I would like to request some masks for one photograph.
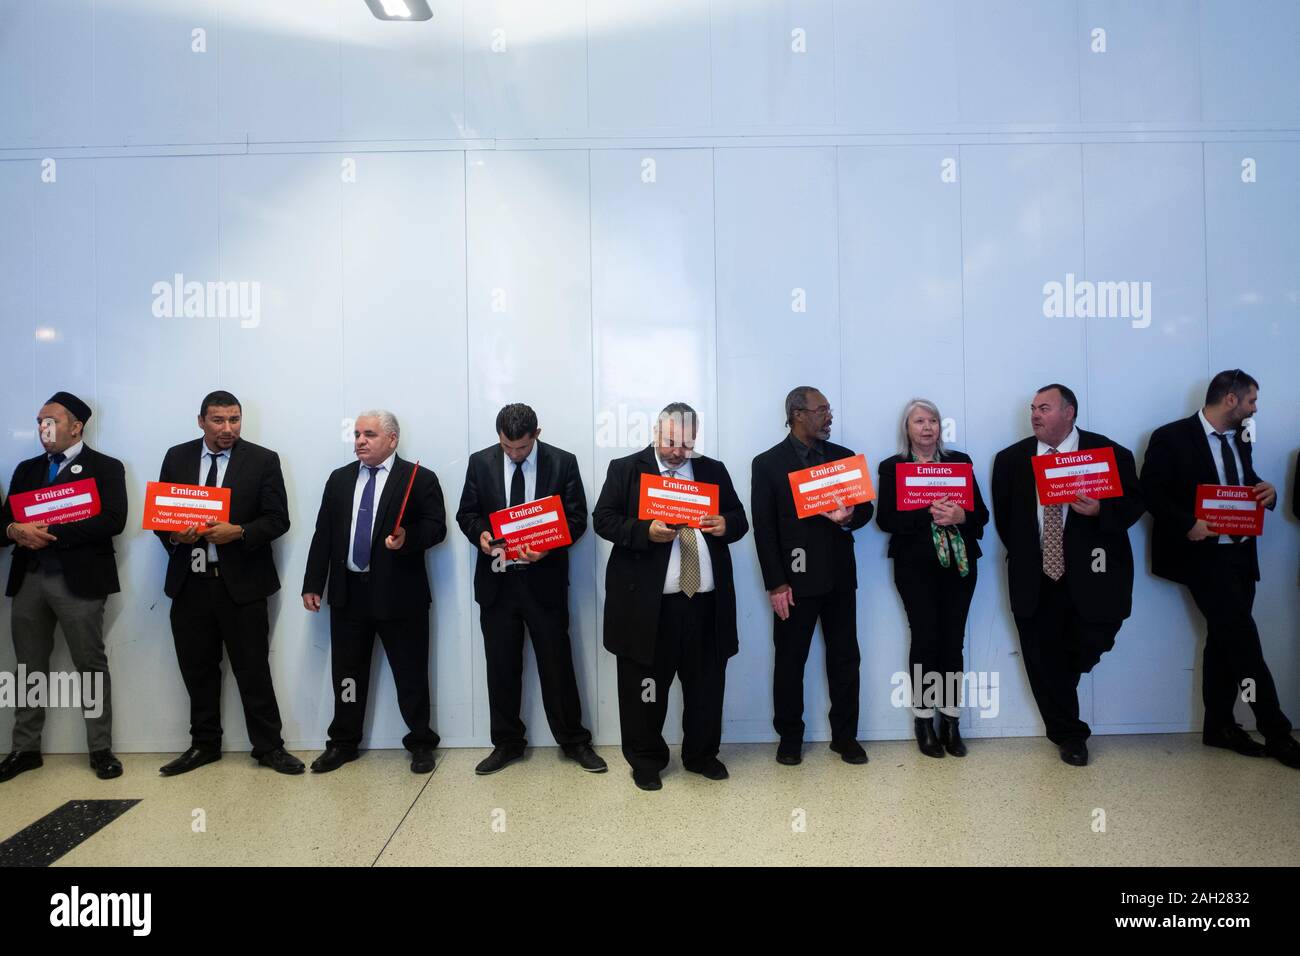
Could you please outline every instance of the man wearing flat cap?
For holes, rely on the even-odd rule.
[[[83,430],[92,413],[89,405],[70,393],[59,391],[42,406],[37,415],[38,434],[45,452],[17,465],[0,519],[6,531],[2,546],[15,546],[6,592],[12,599],[12,634],[17,665],[28,674],[49,674],[56,625],[61,626],[79,679],[71,685],[81,690],[79,705],[85,718],[90,766],[101,780],[121,776],[123,767],[111,750],[111,690],[104,638],[104,614],[107,596],[120,590],[112,541],[124,528],[128,509],[123,463],[92,449],[83,439]],[[42,765],[41,739],[45,716],[44,700],[16,708],[11,752],[0,764],[0,783]],[[15,504],[13,497],[63,485],[90,481],[94,481],[91,506],[67,504],[75,498],[82,502],[91,491],[79,489],[75,495],[47,495],[48,503]],[[58,512],[94,511],[93,497],[98,496],[98,512],[75,520],[57,521]]]

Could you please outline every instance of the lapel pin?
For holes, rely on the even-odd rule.
[[[80,474],[84,467],[80,464],[74,464],[70,468],[70,472],[73,474]]]

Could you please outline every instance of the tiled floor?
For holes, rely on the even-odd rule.
[[[239,753],[179,778],[160,778],[156,770],[170,755],[123,755],[125,776],[105,783],[94,778],[83,756],[46,756],[46,766],[0,786],[0,841],[71,800],[137,798],[140,802],[59,859],[55,865],[191,864],[204,865],[746,864],[949,865],[971,864],[1300,865],[1300,773],[1267,759],[1251,759],[1201,746],[1198,735],[1094,737],[1089,768],[1069,768],[1043,738],[973,739],[968,758],[925,759],[910,742],[870,742],[868,766],[846,766],[822,744],[809,743],[801,767],[778,766],[772,745],[723,746],[732,779],[717,783],[683,772],[675,758],[657,794],[636,790],[617,748],[599,748],[612,767],[606,775],[588,775],[553,749],[538,749],[497,775],[477,778],[472,771],[485,750],[442,750],[433,776],[415,776],[401,751],[376,751],[328,776],[281,777]]]

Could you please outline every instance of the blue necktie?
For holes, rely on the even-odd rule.
[[[60,469],[61,464],[66,460],[66,455],[61,452],[50,455],[47,477],[47,485],[53,483]]]
[[[363,466],[369,470],[370,474],[362,493],[357,515],[352,554],[354,565],[362,571],[367,570],[370,562],[373,525],[373,516],[376,480],[379,466]]]

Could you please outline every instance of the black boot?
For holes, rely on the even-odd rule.
[[[919,749],[924,754],[931,757],[942,758],[944,754],[944,750],[935,733],[933,719],[928,717],[918,717],[914,719],[916,737]]]
[[[959,717],[940,714],[939,740],[948,753],[956,757],[964,757],[967,753],[967,749],[960,735],[959,728]]]

